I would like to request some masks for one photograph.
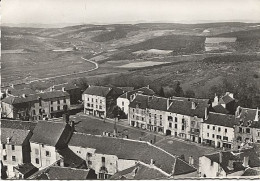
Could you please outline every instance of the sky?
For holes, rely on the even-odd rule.
[[[236,21],[245,22],[260,22],[260,0],[2,0],[1,10],[2,14],[2,23],[7,24],[88,24],[92,23],[99,24],[125,23],[146,22],[166,22],[189,23]]]

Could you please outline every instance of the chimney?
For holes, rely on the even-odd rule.
[[[62,91],[65,92],[65,87],[62,87]]]
[[[69,121],[69,115],[70,114],[67,113],[63,114],[63,121],[67,123],[68,125]]]
[[[147,88],[150,89],[149,85],[147,85]]]
[[[192,101],[191,109],[194,109],[192,110],[196,109],[196,103]]]
[[[51,89],[51,91],[54,91],[54,86],[52,86]]]
[[[131,102],[136,98],[136,94],[132,94],[130,97],[130,102]]]
[[[245,156],[243,160],[243,165],[244,167],[248,167],[249,165],[248,166],[249,162],[249,157],[247,156]]]
[[[259,113],[258,106],[256,112],[256,113],[254,121],[258,121],[259,119]]]
[[[216,106],[217,104],[218,106],[218,101],[219,101],[218,97],[215,93],[214,101],[212,103],[212,107]]]
[[[10,90],[8,89],[6,89],[6,96],[8,96],[10,92]]]
[[[219,155],[219,162],[221,165],[222,161],[222,152],[220,150]]]
[[[64,167],[64,158],[61,158],[60,161],[60,167]]]
[[[233,93],[229,93],[229,96],[234,99],[234,94]]]
[[[154,165],[154,160],[152,159],[151,158],[150,165]]]
[[[209,119],[208,118],[208,110],[206,106],[205,108],[205,120]]]
[[[189,163],[190,165],[194,165],[194,159],[191,155],[189,158]]]
[[[7,137],[7,144],[9,144],[11,140],[11,138],[9,137]]]
[[[14,88],[14,84],[10,84],[10,87]]]
[[[234,160],[229,160],[228,163],[228,167],[232,170],[234,170]]]
[[[22,97],[25,98],[26,98],[26,94],[22,94]]]
[[[172,101],[171,103],[170,98],[167,98],[167,111],[171,105]]]
[[[75,123],[72,119],[70,122],[70,125],[73,131],[75,131]]]

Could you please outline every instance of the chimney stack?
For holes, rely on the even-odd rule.
[[[259,111],[257,106],[257,108],[256,113],[254,121],[259,121]]]
[[[196,109],[196,103],[192,101],[191,109],[194,109],[192,110]]]
[[[219,155],[219,163],[222,163],[222,152],[220,150]]]
[[[171,103],[170,98],[167,98],[167,111],[170,107],[172,102]]]
[[[192,156],[190,156],[189,159],[189,163],[190,165],[194,165],[194,160]]]
[[[65,87],[62,87],[62,91],[65,92]]]
[[[9,144],[11,139],[10,137],[7,137],[7,144]]]
[[[26,94],[22,94],[22,97],[25,98],[26,98]]]
[[[69,121],[69,115],[70,114],[67,113],[63,114],[63,121],[67,123],[68,125]]]
[[[216,106],[217,104],[218,106],[219,101],[218,103],[219,100],[217,95],[215,93],[214,101],[212,103],[212,107]]]
[[[249,162],[249,157],[247,156],[245,156],[243,161],[243,165],[244,167],[248,167],[249,165],[248,166]]]
[[[150,164],[151,166],[154,165],[154,161],[155,160],[151,159]]]
[[[14,88],[14,84],[10,84],[10,87]]]
[[[206,106],[205,108],[205,120],[209,119],[208,118],[208,110]]]

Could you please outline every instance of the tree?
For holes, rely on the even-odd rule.
[[[119,117],[117,118],[122,119],[126,119],[127,117],[125,113],[123,113],[125,112],[121,110],[120,107],[116,106],[115,105],[112,111],[112,114],[113,118]]]
[[[164,89],[165,88],[161,87],[159,93],[159,94],[161,97],[165,97]]]
[[[175,96],[179,97],[183,97],[184,95],[184,93],[182,87],[181,88],[180,83],[178,80],[177,83],[175,90]]]
[[[185,93],[185,97],[191,98],[195,98],[195,92],[192,90],[188,89]]]
[[[83,90],[86,90],[88,87],[89,86],[88,83],[87,79],[84,77],[80,77],[82,78],[74,79],[70,82],[73,84],[75,84]]]

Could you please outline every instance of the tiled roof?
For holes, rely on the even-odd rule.
[[[120,96],[118,97],[123,98],[127,98],[129,100],[131,95],[135,94],[136,93],[142,94],[145,95],[151,95],[149,96],[155,95],[155,92],[151,89],[150,89],[147,87],[144,87],[134,90],[128,92],[123,94]]]
[[[66,167],[77,168],[81,168],[85,166],[85,160],[84,160],[78,156],[69,148],[65,148],[57,151],[59,152],[58,153],[63,157],[64,163]]]
[[[218,113],[227,114],[230,112],[220,104],[213,107],[214,112]]]
[[[129,107],[135,108],[137,105],[140,109],[144,109],[148,108],[148,102],[149,96],[138,94],[137,94],[135,98],[131,103],[130,101]],[[152,98],[151,95],[150,98]]]
[[[47,169],[40,175],[35,178],[36,180],[39,179],[47,179],[48,177],[48,180],[82,180],[87,179],[89,172],[89,170],[83,169],[79,169],[64,167],[55,166],[51,166]]]
[[[6,144],[7,142],[7,138],[10,138],[10,144],[17,145],[22,145],[27,137],[29,136],[30,130],[13,129],[11,128],[1,128],[1,142],[2,144]]]
[[[109,94],[108,93],[113,89],[109,87],[97,86],[89,86],[84,92],[83,94],[86,94],[100,96],[105,97]]]
[[[252,109],[240,107],[237,108],[242,112],[236,117],[238,120],[240,125],[243,126],[247,126],[254,128],[260,128],[260,113],[258,110],[258,121],[255,121],[255,118],[257,113],[257,109]],[[248,122],[251,121],[251,123]],[[250,123],[250,126],[249,125]]]
[[[9,90],[11,95],[18,96],[20,96],[24,94],[27,95],[33,94],[37,93],[33,90],[29,88],[24,88],[26,89],[7,89]]]
[[[150,165],[144,164],[140,162],[133,166],[124,170],[118,172],[112,176],[111,175],[110,179],[115,180],[119,180],[123,178],[128,179],[141,180],[148,179],[146,180],[155,179],[159,179],[167,177],[169,177],[169,175],[162,172]]]
[[[39,121],[36,126],[34,130],[32,138],[31,137],[30,142],[33,142],[42,144],[46,144],[52,146],[56,146],[61,136],[64,131],[69,125],[64,122],[60,122],[44,121]]]
[[[27,174],[27,173],[31,172],[32,174],[38,171],[38,168],[36,167],[31,163],[24,163],[20,165],[19,165],[16,167],[14,168],[17,170],[21,173],[23,174]]]
[[[225,151],[221,152],[222,154],[222,161],[220,164],[220,153],[216,153],[208,155],[205,155],[205,156],[214,162],[219,163],[226,173],[230,173],[241,170],[243,170],[246,168],[242,165],[244,157],[247,156],[249,157],[249,165],[251,168],[256,167],[260,167],[260,160],[258,157],[254,148],[250,148],[248,149],[244,149],[239,152],[240,151],[232,151],[234,152],[229,151]],[[229,160],[233,160],[241,162],[240,163],[236,169],[234,170],[228,168]]]
[[[217,125],[226,127],[230,127],[233,128],[236,124],[237,126],[238,121],[236,120],[234,115],[230,115],[224,114],[219,113],[209,112],[208,117],[204,122],[207,124]]]
[[[260,169],[247,168],[243,174],[242,176],[260,176]]]
[[[224,96],[220,98],[219,103],[222,104],[226,104],[235,100],[235,99],[231,97],[228,95],[224,95]]]
[[[61,97],[67,97],[70,95],[66,92],[60,91],[49,91],[51,92],[46,92],[34,94],[26,96],[24,99],[24,97],[8,96],[1,101],[12,105],[17,104],[31,102],[38,101],[39,98],[43,99],[43,100],[56,98]]]
[[[4,128],[20,129],[25,130],[29,130],[33,131],[37,123],[36,122],[28,121],[15,120],[1,119],[1,127]]]
[[[154,165],[170,175],[173,170],[173,166],[175,162],[176,157],[157,147],[146,142],[137,141],[133,140],[116,138],[83,134],[75,133],[72,137],[69,143],[69,146],[76,146],[90,148],[94,148],[97,154],[98,153],[111,155],[115,155],[121,159],[125,159],[141,161],[149,165],[152,158],[154,161]],[[193,172],[197,170],[186,163],[181,169],[183,173],[188,172],[186,171]],[[182,174],[181,172],[178,174]]]

